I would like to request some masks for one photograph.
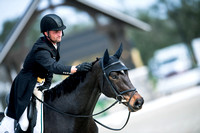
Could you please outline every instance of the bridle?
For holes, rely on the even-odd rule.
[[[112,90],[115,94],[116,99],[119,103],[123,103],[130,108],[131,111],[135,111],[134,110],[130,104],[130,101],[135,93],[137,92],[136,88],[131,89],[120,92],[111,82],[108,77],[106,73],[107,73],[106,70],[111,67],[119,64],[121,65],[121,61],[117,61],[112,63],[105,67],[103,65],[103,60],[101,60],[100,63],[101,69],[102,67],[103,74],[109,85],[112,89]],[[128,102],[126,100],[123,95],[124,94],[129,93],[127,92],[132,92],[131,96]],[[122,68],[121,70],[123,70]],[[125,70],[127,70],[126,68]]]
[[[68,113],[61,111],[45,102],[40,99],[36,96],[34,95],[35,98],[49,108],[61,114],[66,115],[72,117],[80,118],[84,118],[96,116],[103,113],[108,110],[112,107],[119,102],[120,103],[122,103],[129,107],[131,111],[133,111],[135,110],[131,107],[130,102],[130,101],[135,93],[137,92],[136,88],[127,90],[125,91],[120,92],[114,85],[113,87],[113,85],[106,74],[106,71],[108,68],[118,64],[122,62],[118,61],[112,63],[104,68],[103,64],[103,60],[100,60],[100,65],[102,69],[103,73],[103,75],[108,83],[112,89],[116,96],[116,101],[111,105],[102,111],[99,112],[94,114],[88,115],[76,115]],[[94,120],[95,122],[108,129],[116,131],[122,130],[127,124],[129,120],[130,116],[130,113],[132,112],[129,111],[127,119],[125,123],[121,128],[117,129],[111,128],[101,123],[95,119]],[[125,99],[123,95],[124,94],[129,93],[127,92],[132,92],[131,96],[128,102]]]

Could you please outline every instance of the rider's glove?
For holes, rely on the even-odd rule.
[[[39,91],[43,92],[49,89],[47,88],[49,87],[47,87],[43,85],[41,86],[39,86],[37,87]]]
[[[76,65],[77,71],[77,72],[81,72],[86,71],[84,72],[91,70],[92,66],[92,63],[85,62],[81,64],[80,63],[77,67]]]

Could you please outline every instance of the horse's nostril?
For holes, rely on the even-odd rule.
[[[142,99],[137,99],[135,103],[134,102],[134,107],[138,109],[140,109],[142,106],[144,102],[144,100]]]

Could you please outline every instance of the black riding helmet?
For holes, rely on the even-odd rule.
[[[42,33],[47,32],[51,30],[57,31],[58,30],[62,30],[62,32],[65,28],[66,30],[66,27],[63,23],[62,19],[58,16],[55,14],[47,14],[49,15],[45,15],[42,19],[40,23],[41,34]]]

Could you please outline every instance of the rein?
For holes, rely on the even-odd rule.
[[[80,115],[72,114],[58,110],[58,109],[52,106],[38,98],[37,96],[33,95],[37,100],[49,108],[55,111],[55,112],[59,112],[58,113],[72,117],[81,118],[86,118],[96,116],[101,114],[108,110],[116,104],[119,102],[117,101],[116,101],[111,105],[102,111],[99,112],[94,114],[88,115]]]
[[[132,111],[133,109],[130,104],[130,101],[133,96],[137,91],[136,88],[127,90],[125,91],[120,92],[118,89],[116,89],[108,78],[106,74],[106,69],[110,67],[119,63],[121,62],[119,61],[112,63],[106,67],[104,69],[103,64],[103,60],[100,61],[102,62],[100,62],[103,73],[104,76],[111,87],[116,96],[116,101],[108,107],[105,109],[97,113],[89,115],[78,115],[72,114],[65,112],[59,110],[45,102],[38,98],[37,96],[33,95],[36,99],[46,106],[54,111],[59,113],[63,115],[66,115],[71,117],[80,118],[86,118],[96,116],[101,114],[108,110],[119,102],[119,103],[123,103],[128,106]],[[112,128],[105,125],[101,123],[95,119],[94,120],[95,122],[104,127],[111,130],[118,131],[123,129],[127,124],[129,120],[130,116],[130,113],[132,112],[129,111],[127,119],[125,123],[121,128],[117,129]],[[128,102],[127,103],[124,97],[123,94],[128,93],[128,92],[132,92],[131,96]]]
[[[77,118],[86,118],[96,116],[101,114],[105,112],[118,103],[120,101],[116,100],[115,102],[105,109],[95,114],[89,115],[77,115],[64,112],[59,110],[45,102],[38,98],[37,96],[33,95],[37,100],[46,106],[54,111],[63,115],[64,115]],[[127,119],[125,123],[121,128],[117,129],[109,127],[103,124],[95,119],[94,120],[95,122],[104,127],[111,130],[118,131],[123,129],[127,124],[129,120],[130,116],[131,111],[130,113],[129,111]]]
[[[101,114],[105,112],[118,103],[120,101],[116,100],[115,102],[105,109],[97,113],[89,115],[78,115],[72,114],[65,112],[59,110],[54,107],[43,101],[33,94],[34,97],[40,102],[46,106],[54,111],[63,115],[64,115],[77,118],[86,118],[96,116]],[[127,119],[125,123],[121,128],[117,129],[112,128],[105,125],[95,119],[94,120],[95,122],[104,127],[111,130],[118,131],[123,129],[127,124],[129,120],[130,116],[130,112],[129,111]]]

